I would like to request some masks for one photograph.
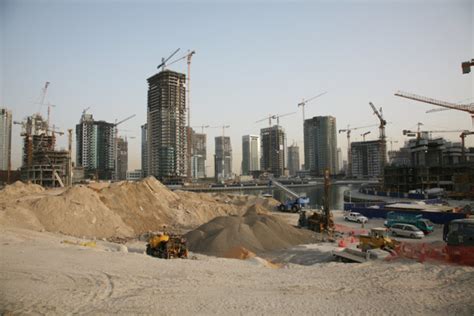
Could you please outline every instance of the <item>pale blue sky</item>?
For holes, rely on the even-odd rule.
[[[37,100],[45,81],[51,81],[47,101],[57,105],[52,114],[52,121],[62,129],[73,128],[78,122],[83,108],[91,106],[90,112],[99,120],[115,121],[136,113],[135,118],[122,125],[128,135],[138,137],[129,141],[129,169],[140,168],[140,125],[146,121],[147,78],[154,74],[161,58],[180,46],[182,55],[188,49],[196,50],[192,65],[192,125],[232,125],[226,133],[231,136],[234,150],[234,172],[240,172],[242,134],[257,134],[267,123],[254,123],[269,114],[297,111],[295,115],[280,119],[288,133],[288,144],[295,140],[302,146],[302,115],[296,104],[304,98],[328,91],[326,95],[307,105],[306,116],[331,115],[336,116],[338,128],[378,123],[368,104],[369,100],[383,109],[387,120],[393,123],[387,129],[388,136],[400,142],[393,147],[399,147],[404,140],[401,129],[415,128],[416,122],[423,122],[428,129],[472,129],[471,120],[467,113],[452,111],[424,114],[431,106],[395,97],[394,92],[398,89],[455,102],[473,97],[473,74],[462,76],[460,62],[474,58],[473,23],[473,1],[282,1],[236,2],[198,1],[173,3],[161,1],[0,1],[1,57],[0,80],[0,105],[12,109],[15,121],[38,111]],[[221,129],[208,129],[208,172],[213,174],[214,137],[221,134]],[[21,158],[20,127],[15,125],[13,143],[13,167],[19,167]],[[344,134],[339,134],[338,144],[345,154],[347,146]],[[185,71],[185,62],[171,66],[173,70]],[[459,141],[458,134],[444,134],[448,138]],[[359,131],[353,133],[353,140],[361,139]],[[376,127],[369,136],[373,138],[379,134]],[[59,145],[66,147],[64,136]],[[474,137],[467,143],[474,146]]]

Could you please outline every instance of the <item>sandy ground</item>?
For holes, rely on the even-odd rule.
[[[308,257],[301,259],[302,265],[289,263],[278,269],[268,268],[256,261],[247,261],[217,258],[197,255],[195,260],[162,260],[143,255],[144,243],[137,242],[128,245],[128,249],[116,244],[98,241],[97,247],[93,248],[61,243],[65,239],[73,241],[77,239],[51,233],[1,227],[0,232],[0,311],[22,314],[193,314],[298,314],[319,314],[324,315],[345,314],[364,315],[371,314],[474,315],[474,268],[410,262],[372,262],[363,264],[323,263],[314,263],[310,252],[323,254],[325,245],[300,246],[287,251],[291,262],[291,251],[300,251]]]

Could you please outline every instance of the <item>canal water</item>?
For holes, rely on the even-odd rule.
[[[289,188],[293,191],[302,195],[310,198],[310,205],[313,209],[321,206],[323,202],[324,192],[324,187],[321,183],[310,187]],[[360,185],[332,185],[330,188],[330,208],[337,210],[343,210],[344,200],[344,191],[349,190],[358,189]],[[288,199],[288,198],[283,191],[277,189],[269,190],[271,189],[261,190],[249,190],[241,189],[243,190],[229,191],[226,192],[245,194],[253,195],[257,195],[267,193],[271,193],[275,199],[282,202]]]

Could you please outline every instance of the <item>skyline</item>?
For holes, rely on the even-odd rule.
[[[473,28],[473,6],[471,1],[430,1],[431,6],[426,6],[427,1],[378,3],[345,1],[333,4],[324,1],[316,3],[241,4],[184,3],[160,5],[167,8],[164,14],[157,3],[143,2],[133,3],[102,1],[98,2],[80,1],[67,4],[55,1],[2,1],[0,5],[1,34],[0,105],[11,109],[15,122],[38,111],[36,103],[45,81],[51,81],[46,101],[57,105],[52,111],[52,123],[64,130],[78,125],[83,108],[90,106],[95,119],[112,122],[136,113],[135,118],[123,124],[122,128],[135,131],[123,133],[137,138],[129,141],[129,170],[140,168],[140,126],[146,122],[146,79],[156,73],[156,66],[176,48],[181,47],[180,56],[189,48],[196,51],[191,68],[191,125],[230,125],[226,132],[233,144],[233,170],[239,173],[241,162],[241,140],[243,135],[260,133],[260,129],[268,126],[267,122],[255,123],[269,114],[297,113],[280,120],[287,133],[287,144],[297,142],[303,158],[303,126],[301,109],[296,106],[301,100],[328,91],[325,95],[308,104],[305,110],[307,119],[318,115],[331,115],[337,118],[337,129],[377,124],[377,120],[369,106],[369,101],[382,108],[387,122],[387,136],[398,141],[394,148],[403,145],[402,129],[414,129],[417,122],[424,122],[423,129],[472,129],[471,118],[466,113],[455,111],[424,114],[431,106],[394,97],[395,91],[402,90],[452,102],[472,102],[474,86],[471,74],[461,75],[461,62],[474,57]],[[21,142],[19,125],[13,125],[12,167],[16,169],[21,163]],[[214,137],[221,136],[221,129],[208,129],[207,174],[213,176]],[[347,145],[345,134],[338,134],[338,145],[346,159]],[[170,69],[185,73],[185,62],[173,65]],[[367,140],[378,137],[378,129],[374,127],[359,132],[372,131]],[[458,134],[441,134],[447,139],[459,141]],[[59,137],[59,147],[67,147],[67,137]],[[351,141],[363,139],[354,131]],[[474,139],[467,138],[467,146],[474,146]]]

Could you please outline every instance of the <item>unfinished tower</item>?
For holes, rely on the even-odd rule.
[[[261,161],[261,170],[271,173],[276,177],[284,175],[286,155],[286,135],[284,130],[281,126],[275,125],[276,126],[261,129],[260,133],[261,137],[261,150],[262,154]]]
[[[22,135],[24,139],[23,155],[21,171],[21,176],[22,180],[48,187],[54,187],[63,186],[68,181],[69,169],[69,152],[63,150],[59,151],[55,150],[56,138],[55,133],[50,131],[47,123],[40,114],[35,114],[26,118],[25,122],[22,123]]]
[[[115,131],[114,124],[103,121],[94,121],[92,114],[83,113],[79,124],[76,125],[76,163],[78,167],[83,167],[87,176],[97,179],[111,180],[115,169],[115,148],[114,144],[115,140]]]
[[[147,119],[148,153],[148,174],[153,176],[166,183],[182,183],[187,176],[187,140],[186,117],[186,85],[186,77],[184,74],[168,70],[164,70],[147,79],[149,86],[148,93]]]

